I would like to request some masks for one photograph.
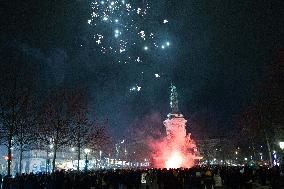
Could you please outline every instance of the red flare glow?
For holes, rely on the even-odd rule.
[[[164,121],[164,126],[165,124],[167,136],[159,140],[155,140],[151,141],[150,146],[153,151],[152,158],[153,156],[153,166],[157,168],[178,168],[182,167],[187,168],[194,166],[195,160],[199,159],[197,150],[195,142],[190,138],[190,134],[186,134],[186,130],[185,128],[187,120],[185,120],[181,114],[169,114],[169,118]]]
[[[181,155],[178,151],[174,151],[169,158],[165,163],[166,164],[166,168],[176,168],[181,167],[183,160],[182,153]]]

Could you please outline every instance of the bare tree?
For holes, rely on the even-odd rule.
[[[43,124],[40,130],[40,137],[41,141],[51,148],[53,156],[52,161],[52,173],[55,169],[55,163],[57,156],[58,150],[70,144],[71,137],[71,133],[69,125],[70,121],[70,115],[68,111],[68,100],[67,93],[65,89],[57,89],[52,91],[46,99],[44,103],[43,108],[42,122]]]
[[[1,58],[2,63],[0,69],[0,131],[2,143],[7,146],[7,174],[10,175],[11,173],[12,151],[13,145],[17,135],[17,132],[22,125],[23,117],[27,115],[26,101],[31,92],[35,87],[35,80],[36,82],[34,71],[37,68],[26,62],[24,54],[14,49],[8,49],[1,51]]]
[[[88,123],[89,127],[89,133],[87,137],[88,145],[94,150],[103,150],[107,151],[107,149],[111,143],[111,138],[109,132],[108,134],[107,122],[104,121],[99,123],[97,122],[92,121]]]
[[[70,142],[76,147],[77,153],[77,169],[79,172],[79,164],[81,157],[81,149],[87,144],[88,140],[89,131],[87,113],[88,113],[87,109],[86,96],[86,91],[84,90],[75,90],[75,93],[70,97],[69,102],[69,108],[71,115],[71,127],[73,128],[71,133],[73,140]]]
[[[0,99],[1,97],[0,103],[1,113],[0,111],[1,127],[1,136],[2,142],[6,145],[7,149],[7,174],[10,175],[11,173],[12,151],[13,143],[13,138],[15,134],[15,131],[18,120],[19,110],[20,103],[17,103],[20,101],[16,94],[12,95],[13,96],[8,97],[9,95],[3,91],[1,91]],[[11,90],[15,89],[15,87]],[[9,93],[12,91],[8,91]]]
[[[37,136],[35,128],[37,119],[37,115],[34,111],[35,109],[35,105],[31,103],[36,101],[30,97],[32,96],[28,94],[24,96],[23,97],[23,102],[21,108],[21,110],[18,123],[16,128],[15,129],[14,141],[15,147],[19,152],[19,172],[22,173],[22,166],[23,152],[26,150],[30,149],[35,146],[37,140],[36,137]]]
[[[258,94],[247,107],[243,113],[241,117],[241,124],[244,135],[248,137],[250,143],[254,154],[255,153],[254,144],[258,142],[263,142],[266,146],[270,162],[272,165],[272,150],[277,133],[276,125],[283,126],[284,122],[283,116],[284,110],[284,101],[283,97],[282,92],[284,88],[284,81],[283,77],[284,69],[284,51],[280,52],[277,60],[273,63],[267,66],[265,71],[264,79],[258,88]]]

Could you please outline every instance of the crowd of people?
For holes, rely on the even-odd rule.
[[[253,168],[247,166],[243,167],[223,166],[203,166],[187,169],[147,169],[141,170],[123,169],[101,170],[84,172],[68,171],[59,171],[49,174],[43,173],[31,174],[18,174],[13,177],[7,175],[3,178],[2,189],[206,189],[218,188],[239,189],[248,189],[253,188],[253,184],[257,182],[262,185],[268,185],[276,189],[284,188],[284,187],[279,167],[276,166],[272,168],[265,167]]]

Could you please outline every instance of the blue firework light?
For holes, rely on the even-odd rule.
[[[170,41],[164,38],[164,36],[158,33],[161,32],[161,28],[166,27],[168,19],[156,20],[148,16],[150,8],[149,2],[145,1],[113,0],[101,0],[99,1],[92,1],[90,5],[92,11],[88,23],[92,27],[94,32],[93,37],[100,52],[107,55],[114,55],[117,57],[117,61],[123,63],[138,62],[143,62],[149,53],[156,50],[165,50],[170,47]]]

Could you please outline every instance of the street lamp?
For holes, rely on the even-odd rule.
[[[86,148],[84,149],[85,155],[85,171],[89,170],[88,169],[88,160],[87,158],[88,154],[92,151],[90,149]]]
[[[279,147],[280,145],[281,150],[284,150],[284,142],[279,142]]]

